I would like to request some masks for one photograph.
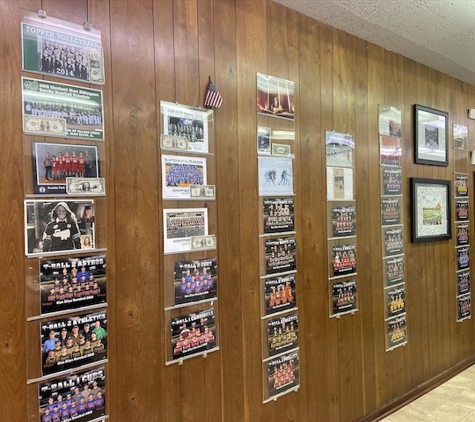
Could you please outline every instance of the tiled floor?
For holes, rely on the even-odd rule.
[[[428,393],[401,409],[381,420],[381,422],[475,422],[475,365],[474,365]]]

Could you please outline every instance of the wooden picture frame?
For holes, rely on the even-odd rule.
[[[415,104],[414,107],[414,142],[415,164],[422,164],[440,166],[448,166],[448,161],[449,157],[448,150],[449,137],[448,126],[448,113],[446,112]]]
[[[411,205],[412,227],[412,243],[418,243],[451,239],[451,229],[452,225],[451,216],[451,182],[448,180],[443,180],[419,178],[411,178]]]

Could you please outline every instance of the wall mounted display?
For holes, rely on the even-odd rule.
[[[331,232],[332,237],[350,237],[356,235],[356,209],[354,205],[349,205],[345,206],[331,206]]]
[[[419,178],[411,178],[411,204],[412,226],[412,243],[432,241],[451,239],[451,182],[448,180],[443,180]]]
[[[102,304],[106,302],[106,255],[98,255],[96,256],[70,257],[66,258],[46,260],[40,260],[40,279],[41,313],[44,314],[61,311],[72,310],[92,305]]]
[[[174,301],[175,305],[212,299],[217,297],[217,258],[206,258],[197,260],[183,260],[174,262]]]
[[[296,308],[297,299],[296,296],[296,276],[295,273],[276,277],[263,278],[264,315],[267,316],[279,312],[288,311]]]
[[[460,223],[462,224],[457,224],[455,225],[456,235],[456,247],[461,246],[468,245],[469,243],[469,224],[467,223]]]
[[[25,71],[84,81],[91,83],[104,84],[104,70],[103,55],[100,30],[92,28],[86,32],[83,26],[49,16],[47,20],[39,18],[38,13],[23,11],[21,28],[22,40],[22,69]]]
[[[298,337],[299,333],[298,328],[298,315],[296,312],[277,318],[269,319],[267,322],[267,356],[274,356],[298,347]]]
[[[89,363],[101,361],[107,359],[107,312],[104,310],[98,312],[73,316],[47,321],[40,324],[42,373],[47,375],[78,367]]]
[[[258,157],[258,164],[259,195],[293,195],[293,177],[292,158],[276,157]]]
[[[190,199],[191,194],[190,185],[206,185],[207,181],[206,158],[187,156],[162,155],[162,193],[163,199]]]
[[[470,293],[471,289],[470,271],[469,270],[465,270],[465,271],[458,272],[456,275],[457,281],[457,296],[465,294]]]
[[[284,198],[271,198],[265,197],[263,200],[264,233],[268,234],[272,233],[291,232],[295,230],[294,215],[294,200],[292,197]]]
[[[456,198],[455,201],[455,221],[458,222],[468,221],[469,219],[469,202],[468,198]]]
[[[404,275],[405,273],[405,262],[404,257],[402,254],[401,256],[393,257],[386,258],[384,261],[385,265],[385,287],[389,287],[397,284],[404,283],[405,279]]]
[[[454,148],[456,149],[467,150],[468,131],[468,127],[464,125],[458,124],[453,124],[453,132]]]
[[[397,225],[402,223],[402,219],[401,212],[402,208],[401,204],[402,200],[402,197],[383,197],[381,200],[381,220],[383,226],[390,225]]]
[[[391,318],[397,315],[402,314],[406,312],[405,299],[405,288],[403,283],[402,285],[391,288],[385,290],[386,298],[386,317]]]
[[[25,200],[25,243],[27,256],[37,256],[69,253],[95,248],[95,213],[94,200],[54,201],[32,200]]]
[[[382,187],[383,185],[382,194],[385,195],[402,195],[402,168],[387,168],[383,167],[382,172]]]
[[[270,155],[271,153],[271,128],[267,127],[263,127],[259,126],[257,129],[257,150],[258,154],[266,155]]]
[[[42,80],[22,77],[23,131],[27,134],[35,134],[64,137],[63,134],[51,133],[51,127],[58,124],[57,118],[61,120],[66,127],[66,137],[83,139],[104,140],[104,123],[102,91],[92,89],[84,87],[63,84]],[[38,118],[42,118],[38,127]]]
[[[401,110],[395,107],[386,105],[379,105],[379,117],[378,121],[379,129],[379,134],[388,136],[393,137],[402,137],[402,127]]]
[[[331,282],[332,302],[330,306],[330,317],[337,317],[347,313],[353,312],[357,310],[357,298],[358,294],[357,289],[356,279],[351,279],[346,281],[338,280],[332,280]]]
[[[99,152],[97,146],[87,145],[78,145],[58,143],[35,142],[32,145],[33,175],[33,189],[34,193],[43,195],[48,194],[63,194],[67,193],[67,178],[97,179],[100,175],[99,160]],[[90,180],[89,186],[89,190],[85,190],[84,184],[80,190],[81,194],[89,194],[91,190],[91,183],[100,183],[94,180]],[[69,189],[71,189],[71,181],[69,181]]]
[[[172,360],[176,360],[210,351],[217,347],[216,334],[216,322],[214,308],[209,308],[201,311],[182,315],[170,320],[171,338],[171,344]]]
[[[354,173],[353,168],[331,167],[327,167],[327,201],[346,200],[354,200]]]
[[[268,238],[264,239],[265,269],[265,275],[287,272],[295,270],[297,265],[296,260],[296,241],[295,237],[279,237],[275,238]]]
[[[415,154],[415,162],[418,164],[423,164],[443,166],[448,166],[448,145],[449,141],[448,130],[448,113],[446,112],[416,104],[414,106],[414,136],[415,144],[414,148]]]
[[[70,374],[39,383],[38,387],[39,409],[39,413],[40,421],[44,422],[49,421],[76,421],[83,422],[95,420],[106,414],[106,373],[104,365],[85,371],[75,371]]]
[[[184,209],[163,209],[164,238],[164,249],[165,253],[174,253],[188,251],[192,250],[191,243],[191,238],[195,236],[201,236],[208,235],[208,210],[205,208],[188,208]]]
[[[294,82],[284,79],[259,73],[257,73],[257,113],[279,118],[294,119]]]
[[[163,122],[162,128],[165,135],[176,137],[175,144],[172,138],[170,141],[172,149],[184,149],[185,143],[180,143],[180,138],[185,139],[187,150],[191,152],[202,153],[209,153],[209,136],[208,131],[209,117],[213,114],[212,110],[204,110],[168,102],[160,101],[160,105]],[[161,146],[164,147],[163,141]],[[165,141],[165,146],[168,144]]]
[[[332,264],[331,265],[331,276],[333,277],[344,276],[356,273],[357,267],[356,248],[356,244],[352,243],[347,244],[336,244],[331,247]]]
[[[469,182],[467,173],[455,173],[455,184],[454,182],[455,197],[468,197],[468,186]]]
[[[383,239],[384,241],[383,256],[387,257],[390,256],[402,254],[404,251],[404,233],[402,225],[397,227],[383,228]]]
[[[380,136],[380,164],[387,166],[401,166],[401,157],[402,153],[401,144],[401,139],[388,136]]]
[[[407,343],[407,335],[406,318],[406,314],[393,318],[386,320],[386,349],[389,350]]]
[[[457,317],[457,321],[461,321],[466,319],[471,318],[471,294],[467,294],[457,297],[457,311],[458,309]]]
[[[355,145],[354,144],[352,135],[330,131],[326,131],[326,162],[327,166],[338,167],[352,167],[354,164],[353,157]]]
[[[264,402],[284,393],[290,391],[294,390],[299,386],[300,380],[299,351],[295,350],[286,354],[271,358],[264,363],[267,369],[264,373],[266,373],[266,381],[264,384]]]
[[[471,247],[467,246],[466,247],[462,247],[456,248],[456,265],[457,271],[458,271],[470,268],[470,248]]]

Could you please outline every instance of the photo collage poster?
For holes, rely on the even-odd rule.
[[[294,194],[294,179],[293,152],[295,140],[295,122],[294,83],[288,80],[260,73],[256,74],[257,123],[256,130],[257,137],[258,191],[260,198],[259,256],[260,260],[262,356],[264,385],[263,392],[264,403],[290,391],[299,384],[298,365],[299,335],[298,330],[297,286],[297,250],[295,216],[296,198]],[[290,359],[285,358],[290,353],[295,357],[289,370]],[[282,362],[281,368],[276,362]]]
[[[385,314],[386,352],[398,347],[407,343],[406,327],[405,278],[403,200],[403,173],[402,168],[403,146],[403,130],[401,109],[387,105],[379,105],[378,116],[378,124],[381,176],[381,233],[384,281],[384,304]]]

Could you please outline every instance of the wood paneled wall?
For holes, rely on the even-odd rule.
[[[418,103],[450,112],[449,122],[468,125],[471,134],[475,133],[475,124],[467,119],[467,109],[475,106],[475,88],[393,53],[266,0],[0,0],[1,129],[0,204],[5,218],[0,228],[0,412],[2,420],[27,421],[26,355],[36,352],[26,349],[26,304],[23,226],[24,177],[21,120],[21,70],[20,9],[47,9],[47,14],[81,24],[87,19],[102,32],[106,63],[105,99],[107,204],[109,321],[109,410],[112,421],[146,422],[296,422],[369,420],[388,405],[434,383],[445,374],[472,361],[475,354],[474,320],[456,323],[454,241],[413,245],[410,240],[409,177],[453,179],[454,165],[434,167],[413,164],[413,103]],[[165,366],[164,277],[161,236],[162,219],[159,135],[159,100],[201,105],[209,74],[224,97],[224,105],[215,112],[217,188],[217,231],[219,250],[219,298],[220,350],[205,358],[195,357],[181,365]],[[301,337],[301,389],[263,406],[262,383],[258,224],[259,219],[256,148],[256,71],[296,81],[295,191],[298,240],[298,296]],[[389,104],[403,110],[403,138],[404,206],[408,345],[385,353],[378,141],[378,104]],[[327,271],[324,131],[330,129],[355,135],[356,151],[359,310],[355,315],[329,320]],[[474,209],[473,176],[470,170],[472,215]],[[475,149],[472,139],[468,149]]]

